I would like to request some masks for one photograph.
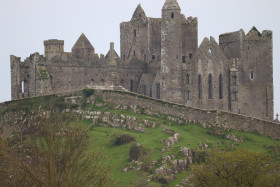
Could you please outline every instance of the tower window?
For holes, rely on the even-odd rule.
[[[136,52],[134,50],[134,56],[136,56]]]
[[[136,37],[136,28],[134,31],[134,37]]]
[[[254,72],[252,70],[250,73],[250,79],[253,80],[254,78]]]
[[[189,59],[192,59],[192,53],[189,53]]]
[[[190,84],[190,77],[188,73],[186,76],[186,83],[189,84]]]
[[[152,88],[150,88],[150,92],[149,96],[152,97]]]
[[[185,63],[186,63],[186,56],[182,56],[182,62]]]
[[[208,99],[213,99],[212,86],[212,74],[209,74],[208,79]]]
[[[139,18],[141,18],[141,14],[139,14]]]
[[[152,55],[152,59],[155,60],[156,56],[155,58],[155,55]]]
[[[133,80],[131,80],[130,83],[130,91],[133,92]]]
[[[219,77],[219,99],[223,99],[223,85],[222,74],[220,74]]]
[[[22,92],[23,94],[25,89],[25,87],[24,89],[25,83],[23,80],[21,84]]]
[[[156,98],[159,99],[160,99],[160,83],[156,83]]]
[[[237,101],[238,97],[237,93],[238,94],[239,93],[235,90],[231,93],[233,93],[233,96],[232,101]]]
[[[233,78],[232,85],[235,86],[237,85],[237,75],[235,73],[232,78]]]
[[[201,75],[198,75],[198,98],[201,99],[202,97],[202,86]]]
[[[173,20],[174,16],[174,12],[171,13],[171,17]]]
[[[186,100],[190,100],[190,91],[188,90],[186,90]]]

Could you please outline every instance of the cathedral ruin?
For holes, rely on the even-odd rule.
[[[32,54],[22,62],[20,58],[11,55],[10,59],[11,67],[11,88],[12,100],[87,88],[102,87],[108,88],[116,86],[122,87],[129,91],[139,93],[151,97],[185,105],[189,107],[227,111],[271,121],[273,120],[273,67],[272,44],[272,31],[267,30],[260,32],[254,27],[246,34],[241,30],[220,35],[218,44],[213,37],[203,39],[202,43],[198,46],[198,23],[197,18],[190,17],[186,18],[182,13],[177,0],[167,0],[163,6],[161,18],[148,18],[139,4],[130,21],[120,23],[120,56],[114,49],[114,44],[110,43],[110,51],[105,55],[98,55],[89,40],[82,34],[73,47],[71,52],[64,52],[64,40],[44,40],[45,55]]]

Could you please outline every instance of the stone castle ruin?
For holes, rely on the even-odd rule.
[[[73,47],[71,52],[64,52],[64,40],[50,40],[44,41],[45,55],[32,54],[22,62],[20,58],[11,55],[11,84],[13,100],[29,97],[95,87],[112,87],[117,86],[151,97],[185,105],[190,107],[228,111],[267,120],[273,121],[273,68],[272,45],[272,31],[265,30],[261,33],[254,27],[246,34],[241,30],[220,35],[218,44],[213,37],[205,38],[198,47],[198,23],[197,18],[190,17],[186,18],[182,13],[177,0],[166,0],[162,10],[162,18],[148,18],[139,4],[130,21],[120,23],[121,52],[120,57],[114,49],[115,44],[111,43],[109,52],[105,55],[97,55],[94,48],[83,33]]]

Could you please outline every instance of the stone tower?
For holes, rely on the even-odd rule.
[[[166,0],[166,1],[162,9],[162,14],[161,37],[162,44],[161,53],[161,95],[161,99],[168,101],[179,103],[182,103],[183,101],[181,81],[182,77],[182,64],[181,60],[182,54],[182,30],[180,29],[182,26],[182,19],[181,10],[178,4],[177,0]]]
[[[61,55],[64,51],[64,41],[62,40],[53,39],[51,40],[44,41],[45,51],[45,57],[48,59],[50,59],[54,57],[55,56],[61,56]]]

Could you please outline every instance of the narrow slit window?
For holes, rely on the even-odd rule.
[[[25,82],[23,80],[21,84],[22,89],[22,93],[24,93],[24,88],[25,84],[24,86]]]
[[[186,63],[186,56],[182,56],[182,62],[185,63]]]
[[[186,92],[186,100],[190,100],[190,91],[188,89]]]
[[[156,98],[159,99],[160,99],[160,83],[156,83]]]
[[[213,99],[212,86],[212,74],[209,74],[208,79],[208,99]]]
[[[171,13],[171,18],[174,19],[174,12]]]
[[[192,59],[192,53],[189,53],[189,59]]]
[[[136,28],[134,31],[134,36],[135,38],[137,33],[136,32]]]
[[[233,78],[232,85],[235,86],[237,85],[237,75],[234,74],[232,78]]]
[[[233,91],[233,96],[232,100],[235,101],[237,101],[238,97],[237,93],[238,95],[238,92],[237,91]]]
[[[133,87],[133,80],[131,80],[130,83],[130,90],[132,93],[134,88]]]
[[[202,97],[202,84],[201,75],[198,75],[198,98],[201,99]]]
[[[252,70],[250,73],[250,79],[253,80],[254,78],[254,72]]]
[[[219,76],[219,99],[223,99],[223,79],[221,73]]]
[[[190,77],[188,73],[186,76],[186,84],[190,84]]]

